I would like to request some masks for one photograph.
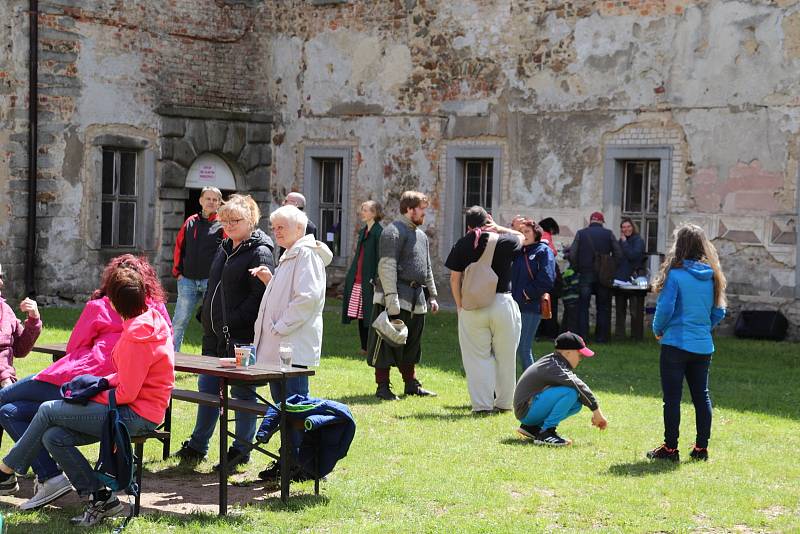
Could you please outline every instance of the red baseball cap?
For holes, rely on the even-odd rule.
[[[598,211],[594,211],[590,216],[590,222],[605,222],[603,213]]]
[[[592,357],[595,353],[587,347],[581,336],[571,332],[564,332],[557,337],[555,341],[555,348],[557,349],[578,350],[581,355],[585,357]]]

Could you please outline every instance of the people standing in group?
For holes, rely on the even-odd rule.
[[[174,312],[174,350],[179,353],[183,340],[185,331],[198,303],[202,301],[206,291],[211,262],[223,237],[223,229],[217,218],[217,212],[222,202],[222,194],[217,187],[204,187],[201,191],[199,202],[201,210],[187,218],[178,233],[174,249],[172,274],[177,280],[177,290],[178,294]]]
[[[207,290],[202,307],[202,322],[203,326],[202,355],[218,357],[234,357],[233,344],[251,344],[254,338],[254,327],[265,285],[259,278],[251,275],[250,270],[262,266],[274,271],[273,242],[257,225],[260,219],[260,210],[251,196],[234,194],[218,211],[218,218],[227,236],[218,248],[211,265]],[[198,408],[195,426],[190,439],[185,441],[176,455],[183,461],[196,462],[204,459],[219,416],[219,409],[201,404]],[[235,439],[227,454],[227,464],[229,468],[249,461],[251,443],[256,430],[257,415],[240,411],[236,418]],[[218,394],[221,379],[208,375],[198,375],[198,390],[203,393]],[[231,398],[250,401],[256,398],[255,386],[248,384],[231,385]]]
[[[707,460],[712,421],[712,405],[709,393],[709,370],[714,350],[712,330],[726,316],[726,282],[716,249],[699,226],[687,224],[676,229],[674,242],[663,263],[654,284],[658,297],[652,327],[655,337],[661,342],[660,372],[663,400],[664,444],[647,453],[648,458],[679,461],[678,443],[680,422],[680,405],[684,378],[688,385],[695,411],[696,432],[695,443],[690,453],[692,460]]]
[[[143,280],[145,291],[145,302],[148,308],[158,313],[167,325],[171,327],[170,317],[165,306],[166,296],[155,270],[145,258],[125,254],[111,259],[102,272],[99,288],[94,291],[73,328],[66,346],[66,354],[38,373],[24,378],[0,390],[0,424],[9,436],[16,441],[24,434],[41,404],[47,401],[61,400],[60,386],[79,375],[105,376],[113,372],[112,352],[123,332],[123,319],[113,306],[109,296],[111,281],[120,278],[119,270],[134,270]],[[38,508],[71,491],[73,486],[46,450],[42,449],[31,465],[36,477],[33,497],[19,505],[24,510]]]
[[[259,266],[249,271],[266,285],[258,310],[258,315],[254,325],[254,344],[256,348],[256,360],[258,364],[280,365],[279,350],[283,343],[292,351],[292,367],[303,368],[319,365],[323,330],[322,312],[325,304],[326,286],[326,266],[331,263],[333,255],[327,245],[316,240],[313,235],[305,234],[307,216],[293,205],[285,205],[270,214],[270,221],[278,246],[285,249],[273,271],[270,266]],[[297,376],[287,379],[286,397],[297,394],[309,396],[308,376]],[[282,401],[280,394],[280,384],[274,381],[269,383],[273,400],[277,403]]]
[[[520,336],[520,310],[511,293],[512,267],[515,257],[522,249],[523,235],[520,231],[498,225],[482,206],[473,206],[466,211],[465,220],[467,233],[454,244],[445,262],[445,266],[451,271],[450,284],[458,315],[458,336],[473,413],[487,413],[511,410],[516,373],[515,355]],[[486,301],[488,306],[470,309],[464,307],[464,298],[472,291],[481,289],[469,287],[470,277],[466,275],[467,269],[481,259],[485,251],[492,256],[483,260],[489,264],[497,280],[493,298]]]
[[[364,225],[359,232],[353,261],[346,276],[342,307],[342,320],[344,324],[349,324],[352,320],[357,320],[362,354],[366,354],[367,343],[374,291],[373,281],[377,272],[380,238],[383,229],[380,223],[383,217],[382,205],[372,199],[361,204],[360,211],[360,217]]]
[[[119,514],[123,509],[122,502],[96,477],[93,467],[76,447],[100,441],[109,409],[109,388],[113,389],[120,419],[125,425],[132,438],[150,433],[163,421],[175,380],[173,345],[169,319],[147,305],[148,295],[144,279],[135,269],[112,270],[106,287],[111,306],[122,318],[122,330],[110,358],[108,373],[102,376],[89,377],[93,384],[86,392],[100,391],[84,404],[53,400],[41,404],[27,429],[0,463],[0,490],[18,487],[14,473],[24,474],[46,448],[81,496],[90,498],[83,513],[71,519],[73,525],[85,527],[94,525],[105,518]]]
[[[561,269],[558,262],[558,250],[554,242],[554,236],[560,234],[560,228],[557,222],[551,217],[547,217],[537,222],[542,230],[542,236],[541,241],[546,242],[553,254],[555,269],[555,275],[554,288],[550,291],[552,316],[550,319],[543,319],[540,321],[536,336],[554,339],[564,330],[559,323],[559,303],[563,286]]]
[[[556,262],[548,242],[542,239],[543,231],[534,220],[517,217],[512,223],[513,228],[521,232],[524,237],[521,251],[515,256],[513,265],[512,294],[519,307],[521,318],[521,329],[518,346],[516,350],[517,360],[523,372],[534,362],[534,353],[532,349],[541,319],[541,299],[544,294],[552,291],[556,278]]]
[[[378,268],[371,321],[384,311],[392,318],[398,318],[404,322],[408,330],[407,343],[398,347],[390,346],[379,338],[374,328],[370,328],[367,351],[367,363],[375,369],[376,397],[385,400],[398,400],[390,386],[390,370],[392,366],[398,367],[404,382],[405,395],[434,396],[433,392],[423,388],[416,376],[416,365],[421,360],[422,347],[421,343],[428,306],[433,313],[438,312],[437,292],[434,279],[427,236],[420,227],[424,222],[426,210],[429,204],[427,196],[418,191],[405,191],[400,198],[400,217],[384,228],[380,239]]]
[[[533,439],[536,444],[551,446],[567,446],[573,442],[557,434],[557,426],[566,419],[578,413],[584,405],[592,411],[591,423],[603,431],[607,426],[607,422],[591,389],[573,372],[584,358],[594,356],[594,352],[588,348],[581,337],[571,332],[567,332],[558,336],[555,341],[555,351],[539,359],[522,374],[516,386],[514,397],[514,415],[521,423],[517,432],[527,438]]]
[[[588,337],[589,327],[589,310],[592,294],[595,294],[596,314],[596,324],[595,341],[599,343],[607,342],[610,337],[611,308],[611,284],[613,280],[613,269],[606,278],[603,272],[598,271],[596,259],[602,256],[611,256],[611,260],[618,260],[622,254],[618,241],[611,230],[604,228],[604,215],[600,212],[593,212],[590,217],[588,226],[578,231],[569,250],[570,263],[579,275],[579,292],[577,333],[584,338]]]

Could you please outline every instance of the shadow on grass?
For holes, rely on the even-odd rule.
[[[680,468],[680,462],[641,460],[635,462],[619,464],[615,464],[609,467],[608,471],[615,476],[634,477],[639,477],[662,474],[674,471]]]
[[[397,419],[440,420],[458,420],[467,418],[478,419],[503,415],[503,412],[482,412],[476,413],[472,411],[470,406],[445,406],[440,407],[445,411],[421,413],[415,413],[406,415],[396,416]]]
[[[352,395],[340,397],[336,399],[337,401],[347,405],[371,405],[389,402],[393,401],[385,401],[376,397],[374,393],[370,394],[366,394]]]

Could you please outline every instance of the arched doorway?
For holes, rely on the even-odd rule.
[[[216,187],[221,190],[225,199],[236,190],[236,182],[233,170],[223,158],[213,153],[203,153],[196,158],[188,170],[185,184],[188,194],[185,203],[184,218],[198,211],[200,194],[203,187]]]

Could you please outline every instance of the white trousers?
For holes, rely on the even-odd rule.
[[[516,379],[516,349],[519,341],[521,329],[521,317],[517,303],[512,299],[511,294],[497,294],[492,304],[488,307],[476,310],[462,310],[458,316],[459,342],[473,411],[499,409],[511,410]]]

